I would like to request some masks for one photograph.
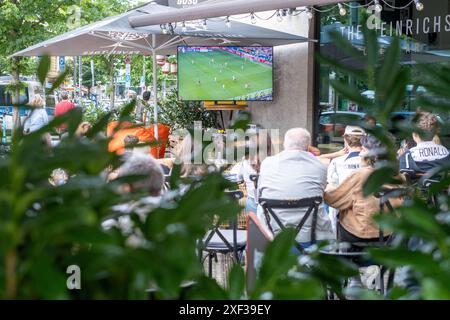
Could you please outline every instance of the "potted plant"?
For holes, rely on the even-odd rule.
[[[177,74],[177,57],[175,55],[168,57],[168,61],[170,64],[170,74]]]

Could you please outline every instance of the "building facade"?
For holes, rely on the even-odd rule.
[[[379,50],[384,51],[396,36],[400,39],[401,55],[401,67],[409,69],[411,76],[410,82],[407,86],[406,98],[402,106],[398,106],[394,117],[412,117],[419,106],[418,98],[419,94],[426,94],[426,89],[416,85],[421,76],[418,64],[450,67],[450,0],[426,0],[417,5],[409,0],[391,0],[389,1],[380,1],[381,11],[373,5],[374,1],[365,1],[349,2],[343,15],[336,6],[326,6],[318,8],[321,12],[316,16],[316,37],[320,40],[316,53],[335,59],[344,65],[348,65],[359,68],[358,62],[335,45],[331,39],[330,32],[335,31],[339,33],[352,43],[355,48],[362,51],[366,50],[363,39],[363,24],[376,30]],[[315,71],[315,93],[314,104],[315,142],[324,152],[336,150],[341,147],[343,127],[348,115],[353,119],[362,119],[367,111],[361,106],[337,94],[330,85],[330,81],[338,78],[349,83],[368,99],[374,99],[374,92],[365,84],[360,82],[348,75],[336,72],[328,66],[317,64]],[[444,123],[449,121],[449,112],[437,112]],[[444,135],[444,142],[448,145],[448,139]]]
[[[305,127],[313,133],[313,144],[319,147],[322,152],[331,152],[343,147],[342,133],[349,119],[362,120],[367,110],[337,94],[331,86],[330,81],[344,75],[338,74],[330,67],[319,63],[315,56],[321,54],[337,60],[341,63],[356,66],[355,62],[330,40],[330,31],[337,31],[350,41],[359,50],[365,50],[362,32],[363,23],[371,23],[377,32],[380,51],[385,50],[395,36],[400,39],[402,67],[410,68],[412,79],[407,88],[405,103],[396,110],[401,117],[411,117],[419,106],[417,96],[426,89],[413,85],[421,75],[416,64],[427,64],[450,66],[450,0],[424,0],[422,10],[417,10],[416,5],[409,0],[392,0],[380,1],[383,10],[378,13],[371,0],[359,1],[347,2],[345,15],[341,15],[342,11],[335,5],[319,7],[313,19],[309,20],[305,13],[295,16],[285,15],[281,21],[274,19],[262,22],[264,27],[297,34],[317,41],[293,45],[276,47],[274,53],[275,78],[274,89],[274,102],[251,102],[249,109],[252,115],[253,122],[269,129],[280,129],[280,139],[287,129],[294,127]],[[348,76],[343,77],[370,100],[374,94],[365,84],[360,83]],[[449,122],[449,112],[439,114],[443,122]],[[448,144],[448,138],[444,142]]]

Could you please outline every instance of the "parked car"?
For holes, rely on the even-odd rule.
[[[342,111],[328,111],[322,113],[319,118],[319,123],[317,143],[319,144],[342,143],[343,139],[342,137],[344,133],[346,126],[351,123],[359,122],[364,121],[365,113],[358,112]]]
[[[364,121],[365,113],[345,111],[328,111],[322,113],[319,118],[319,124],[317,142],[321,149],[326,152],[340,148],[343,144],[343,136],[345,128],[349,124],[353,124]],[[401,122],[409,122],[413,120],[417,112],[403,111],[393,112],[389,120],[390,122],[390,132],[400,140],[398,128],[405,125]],[[443,144],[448,147],[450,146],[450,131],[448,125],[444,125],[445,121],[438,114],[438,120],[442,126],[439,135]]]

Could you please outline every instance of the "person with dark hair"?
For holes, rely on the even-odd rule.
[[[129,153],[132,152],[134,147],[139,143],[139,139],[137,136],[133,135],[127,135],[124,139],[124,141],[125,153]]]
[[[148,102],[150,100],[151,96],[151,92],[149,91],[144,91],[142,95],[142,97],[143,101]]]
[[[436,115],[428,112],[418,112],[415,118],[416,128],[418,129],[411,135],[417,145],[406,151],[399,159],[401,172],[408,173],[413,176],[422,175],[439,166],[450,163],[450,154],[447,148],[435,142],[435,138],[438,133],[438,119]]]
[[[64,92],[60,94],[61,101],[55,106],[55,117],[61,116],[63,114],[74,108],[75,108],[75,104],[69,100],[69,96],[67,92]]]
[[[246,205],[245,209],[246,213],[257,212],[257,197],[255,183],[250,178],[250,176],[259,174],[262,161],[267,157],[272,156],[272,143],[269,135],[263,135],[261,131],[257,130],[250,138],[246,147],[247,150],[246,155],[242,161],[236,164],[230,171],[231,174],[236,174],[241,181],[243,180],[246,186],[247,196]]]
[[[134,95],[135,105],[136,103],[134,112],[135,118],[135,119],[138,123],[142,123],[144,122],[146,117],[145,118],[146,109],[148,106],[149,101],[151,97],[151,93],[148,91],[144,91],[142,94],[142,98],[138,98]]]
[[[346,126],[344,136],[345,149],[347,153],[343,155],[333,159],[328,167],[327,174],[327,184],[334,186],[338,186],[350,175],[361,167],[361,158],[360,153],[362,148],[361,139],[365,136],[365,132],[362,128],[355,126]],[[333,229],[336,233],[336,221],[339,210],[330,207],[328,211],[333,227]]]
[[[75,104],[69,100],[69,96],[67,92],[62,92],[60,95],[61,100],[55,107],[55,112],[53,116],[58,117],[62,115],[75,108]],[[64,124],[58,128],[60,135],[66,132],[67,130],[67,126],[68,125]]]

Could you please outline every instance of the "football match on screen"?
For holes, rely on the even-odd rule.
[[[179,68],[178,73],[179,99],[187,101],[209,100],[214,101],[273,101],[273,47],[239,47],[227,46],[205,47],[194,47],[180,46],[178,50],[178,60]]]

